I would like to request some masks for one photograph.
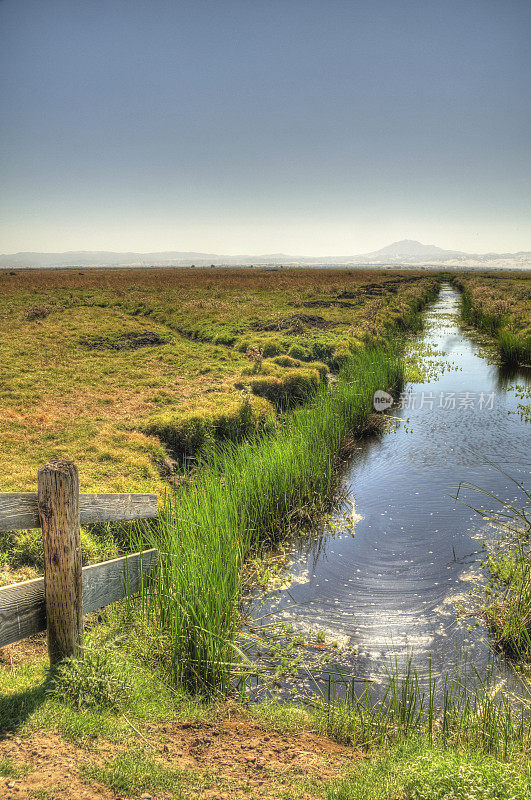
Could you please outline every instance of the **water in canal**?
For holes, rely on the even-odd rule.
[[[519,416],[516,386],[526,384],[526,374],[504,372],[482,354],[480,348],[459,325],[459,294],[449,285],[443,285],[439,298],[425,314],[425,329],[418,342],[429,376],[421,382],[407,384],[399,400],[387,413],[396,419],[394,429],[361,442],[343,476],[344,499],[339,510],[318,536],[302,537],[293,543],[284,588],[272,589],[253,598],[250,611],[259,626],[274,620],[292,624],[295,631],[321,631],[342,648],[341,667],[361,677],[380,678],[392,657],[401,669],[410,657],[422,674],[430,659],[433,674],[449,673],[465,658],[481,673],[492,658],[483,626],[475,627],[475,618],[460,615],[457,603],[472,604],[468,592],[482,586],[482,541],[498,535],[491,524],[452,497],[460,481],[471,482],[501,498],[522,503],[516,486],[498,467],[517,480],[525,479],[529,450],[529,426]],[[499,657],[495,668],[508,678],[510,670]],[[477,506],[485,499],[470,492],[466,498]]]

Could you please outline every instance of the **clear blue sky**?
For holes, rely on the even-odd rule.
[[[90,249],[149,251],[171,249],[234,253],[348,254],[369,251],[402,237],[475,252],[531,250],[531,0],[201,0],[0,0],[1,162],[0,251]]]

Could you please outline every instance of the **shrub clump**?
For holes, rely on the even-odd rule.
[[[328,367],[325,363],[318,361],[314,361],[303,364],[301,361],[286,355],[279,356],[271,360],[272,363],[285,369],[297,369],[301,368],[310,369],[316,369],[319,373],[322,380],[326,380],[329,371]]]
[[[329,374],[329,370],[327,364],[320,361],[311,361],[304,365],[308,369],[314,369],[318,371],[320,376],[321,380],[326,382]]]
[[[312,359],[315,360],[324,362],[330,365],[334,354],[334,347],[331,343],[320,340],[315,340],[311,345],[311,351]]]
[[[127,698],[129,694],[127,680],[121,675],[117,674],[116,661],[108,649],[101,650],[86,650],[82,659],[72,657],[64,660],[57,668],[50,690],[50,694],[69,701],[77,708],[91,707],[117,709],[121,701]]]
[[[214,344],[218,345],[222,345],[226,346],[231,347],[235,344],[237,336],[234,334],[227,332],[218,334],[214,338]]]
[[[301,366],[301,362],[295,358],[288,355],[283,355],[272,358],[272,362],[277,365],[284,368],[298,368]]]
[[[53,306],[49,305],[40,305],[36,304],[38,305],[33,305],[27,308],[24,313],[25,318],[29,321],[33,321],[43,319],[47,316],[54,310]]]
[[[521,364],[527,364],[531,363],[531,335],[524,333],[526,332],[516,333],[503,328],[498,335],[498,346],[501,358],[503,363],[514,366]]]
[[[343,365],[344,365],[352,358],[353,352],[349,344],[345,343],[335,348],[330,364],[332,371],[339,372]]]

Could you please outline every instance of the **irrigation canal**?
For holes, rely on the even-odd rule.
[[[425,313],[425,330],[414,344],[426,369],[421,382],[407,384],[399,400],[385,412],[392,418],[389,430],[361,441],[344,472],[341,499],[330,521],[317,533],[293,541],[284,583],[252,597],[249,611],[257,626],[278,622],[291,623],[295,631],[321,631],[343,651],[332,660],[336,667],[356,675],[379,680],[392,659],[401,671],[409,658],[423,675],[431,658],[432,675],[451,673],[465,659],[482,675],[492,660],[484,628],[475,626],[475,617],[459,614],[458,603],[473,607],[469,591],[480,593],[484,577],[480,562],[484,556],[482,542],[497,535],[492,524],[452,497],[460,481],[470,482],[505,500],[521,502],[517,487],[496,465],[516,480],[523,480],[529,451],[529,427],[517,412],[520,401],[516,387],[529,384],[529,373],[504,371],[486,358],[480,347],[459,325],[459,293],[445,283],[437,300]],[[470,491],[464,498],[478,507],[490,499]],[[496,671],[508,679],[512,673],[500,656],[495,663]]]

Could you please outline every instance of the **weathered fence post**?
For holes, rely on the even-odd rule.
[[[38,492],[16,492],[0,493],[0,532],[42,528],[45,576],[24,582],[0,587],[0,648],[48,629],[48,647],[51,664],[55,664],[66,656],[82,654],[82,630],[83,612],[90,613],[141,591],[143,580],[148,579],[159,553],[155,548],[81,568],[80,523],[86,524],[158,518],[158,499],[156,494],[133,494],[79,493],[77,467],[70,461],[58,461],[44,465],[38,473]]]
[[[82,651],[83,609],[78,470],[74,463],[67,461],[56,461],[44,465],[38,472],[38,510],[42,533],[44,553],[44,579],[48,649],[51,666],[68,656],[80,655]]]

